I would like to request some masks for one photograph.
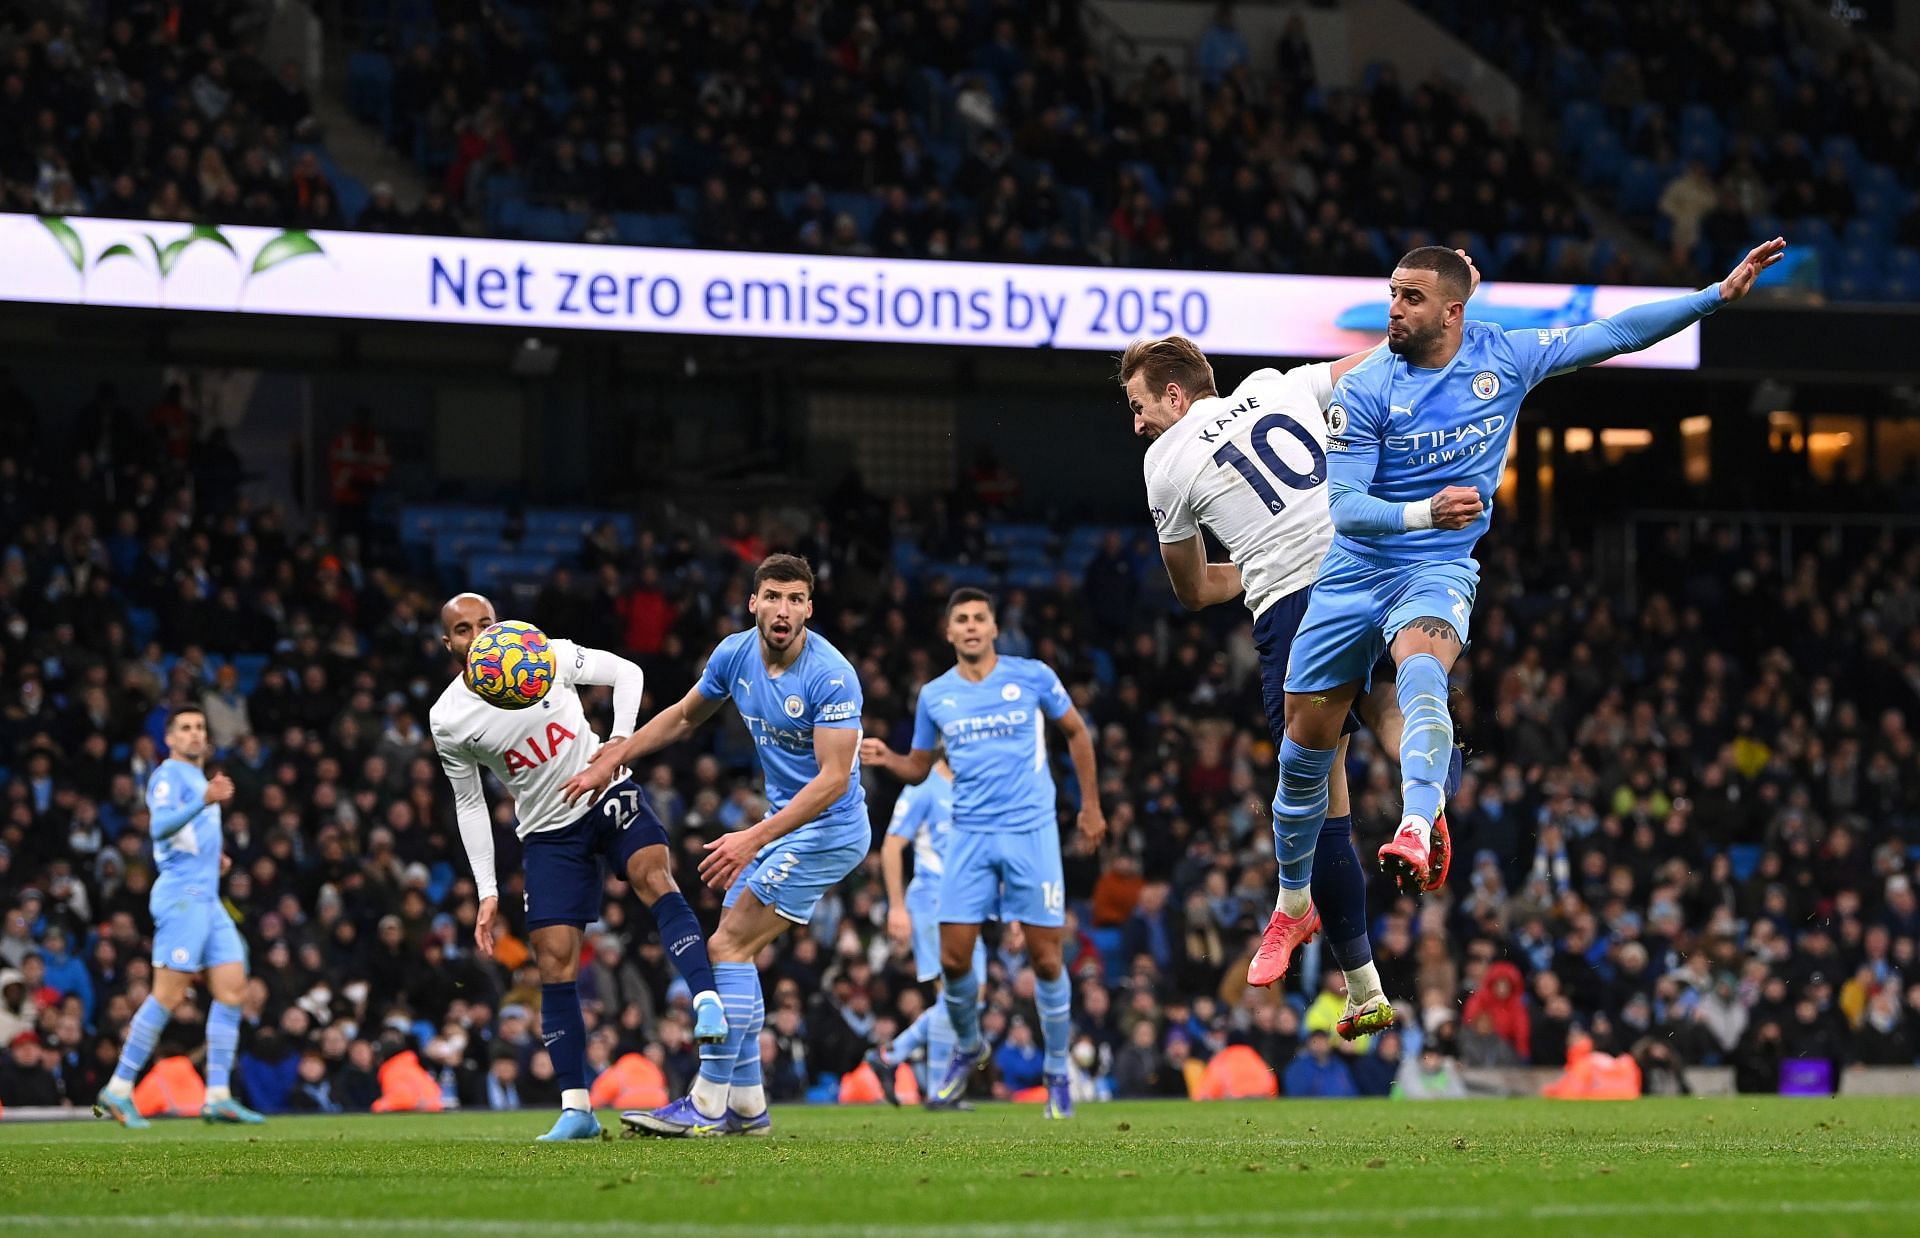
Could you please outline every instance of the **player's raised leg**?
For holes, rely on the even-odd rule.
[[[1397,677],[1389,655],[1376,666],[1371,687],[1356,706],[1356,711],[1374,736],[1379,750],[1398,766],[1405,722],[1398,702]],[[1429,871],[1424,890],[1430,892],[1443,886],[1448,878],[1453,851],[1445,808],[1454,798],[1462,784],[1467,753],[1459,738],[1457,728],[1442,786],[1441,809],[1434,819],[1429,841]]]
[[[673,877],[667,833],[641,789],[631,782],[609,790],[608,799],[631,788],[635,807],[620,830],[617,859],[633,890],[654,916],[663,947],[693,994],[694,1039],[702,1045],[722,1043],[727,1036],[727,1019],[717,988],[706,940],[698,920]]]
[[[1465,628],[1478,578],[1469,564],[1424,564],[1418,584],[1388,613],[1386,625],[1397,670],[1397,699],[1404,721],[1400,746],[1403,816],[1395,836],[1380,850],[1380,864],[1405,894],[1416,895],[1436,886],[1445,869],[1435,865],[1430,843],[1443,807],[1445,784],[1455,745],[1451,715],[1447,703],[1449,674],[1464,646]]]

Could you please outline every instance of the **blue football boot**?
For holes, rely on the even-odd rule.
[[[223,1100],[206,1103],[202,1108],[201,1117],[204,1122],[249,1125],[257,1125],[265,1122],[265,1116],[229,1097]]]
[[[620,1117],[623,1124],[641,1133],[671,1138],[694,1138],[715,1137],[727,1134],[728,1116],[709,1117],[699,1111],[689,1095],[680,1098],[663,1107],[652,1110],[624,1111]]]
[[[563,1109],[553,1127],[544,1135],[537,1137],[536,1142],[590,1141],[599,1139],[603,1132],[597,1118],[589,1111],[573,1109]]]
[[[723,1003],[716,992],[706,991],[696,996],[693,1001],[693,1010],[695,1015],[694,1038],[698,1044],[717,1044],[726,1041],[728,1029]]]

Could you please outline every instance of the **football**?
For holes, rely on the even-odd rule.
[[[475,639],[468,652],[464,675],[466,684],[475,694],[496,707],[514,710],[528,708],[542,701],[554,683],[556,669],[551,641],[537,626],[519,621],[501,621],[487,628]]]

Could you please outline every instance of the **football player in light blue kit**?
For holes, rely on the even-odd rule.
[[[1383,869],[1406,894],[1416,895],[1429,884],[1429,842],[1454,737],[1446,702],[1450,669],[1465,646],[1479,572],[1471,551],[1490,523],[1493,500],[1525,394],[1549,377],[1647,347],[1747,294],[1761,270],[1780,260],[1786,242],[1778,238],[1755,247],[1721,284],[1574,328],[1507,330],[1464,318],[1470,278],[1467,263],[1453,250],[1430,246],[1407,253],[1391,275],[1388,349],[1372,355],[1338,381],[1328,410],[1330,507],[1337,536],[1320,569],[1291,653],[1276,821],[1285,839],[1299,840],[1299,868],[1309,862],[1326,808],[1326,783],[1342,722],[1384,647],[1397,665],[1397,694],[1404,720],[1401,744],[1403,821],[1379,855]],[[1283,912],[1301,915],[1308,904],[1307,882],[1282,856]]]
[[[748,606],[756,627],[721,640],[695,687],[625,741],[608,744],[564,790],[569,797],[599,793],[619,769],[689,737],[731,699],[756,743],[771,813],[756,824],[707,843],[700,876],[714,889],[725,890],[725,911],[707,949],[728,1022],[725,1042],[700,1045],[700,1069],[690,1094],[654,1111],[624,1113],[621,1121],[636,1131],[672,1137],[770,1134],[758,1045],[766,1011],[754,957],[789,927],[808,923],[822,895],[856,868],[871,850],[872,833],[858,771],[863,694],[853,667],[826,639],[805,627],[812,614],[813,571],[803,558],[776,553],[757,567]]]
[[[1065,895],[1053,780],[1047,757],[1045,721],[1053,718],[1066,736],[1080,794],[1079,830],[1089,847],[1105,835],[1091,734],[1056,674],[1041,662],[996,654],[997,627],[991,597],[982,590],[962,587],[953,594],[947,609],[947,636],[957,652],[957,665],[919,690],[912,752],[897,755],[876,739],[863,744],[863,758],[915,785],[926,779],[934,764],[936,745],[944,742],[954,774],[954,840],[944,856],[939,909],[945,1008],[953,1023],[956,1047],[946,1067],[929,1070],[931,1098],[942,1105],[959,1098],[973,1070],[990,1052],[979,1031],[980,983],[971,965],[982,921],[995,916],[1023,923],[1033,969],[1045,1051],[1046,1117],[1072,1117],[1067,1067],[1071,1033],[1071,982],[1062,965]]]
[[[910,942],[919,984],[941,980],[939,894],[944,872],[944,856],[953,840],[953,771],[938,748],[931,778],[904,788],[897,801],[882,847],[882,871],[888,897],[887,933],[897,942]],[[872,1049],[865,1057],[890,1105],[899,1105],[895,1079],[896,1067],[924,1047],[929,1076],[943,1070],[951,1059],[954,1042],[953,1025],[942,1000],[935,1000],[889,1044]],[[930,1094],[938,1078],[929,1077],[925,1104],[934,1109],[963,1107],[966,1102],[955,1100],[943,1104]],[[984,982],[987,961],[984,942],[975,942],[974,973]],[[904,883],[902,857],[910,846],[914,856],[912,883]]]
[[[132,1018],[115,1072],[92,1106],[95,1116],[110,1116],[130,1129],[150,1126],[134,1105],[131,1092],[174,1008],[185,998],[197,973],[205,971],[213,1000],[207,1021],[207,1090],[201,1118],[209,1122],[259,1124],[265,1118],[232,1098],[229,1088],[240,1025],[240,1007],[246,983],[246,948],[234,923],[220,901],[219,888],[223,860],[222,805],[233,797],[234,786],[225,774],[206,775],[204,768],[210,746],[204,712],[195,705],[174,710],[164,731],[169,755],[151,774],[146,795],[157,876],[150,892],[150,908],[155,921],[152,990]]]

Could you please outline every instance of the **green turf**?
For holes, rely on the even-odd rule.
[[[778,1109],[774,1138],[701,1141],[611,1140],[595,1145],[533,1146],[546,1113],[283,1119],[252,1129],[169,1122],[135,1133],[106,1123],[0,1124],[0,1233],[300,1233],[590,1236],[631,1232],[634,1226],[706,1235],[878,1233],[1040,1235],[1069,1232],[1493,1235],[1530,1234],[1844,1235],[1920,1233],[1920,1104],[1911,1100],[1735,1100],[1587,1104],[1516,1101],[1418,1105],[1392,1102],[1085,1105],[1074,1123],[1046,1124],[1035,1107],[989,1106],[969,1115],[864,1109]]]

